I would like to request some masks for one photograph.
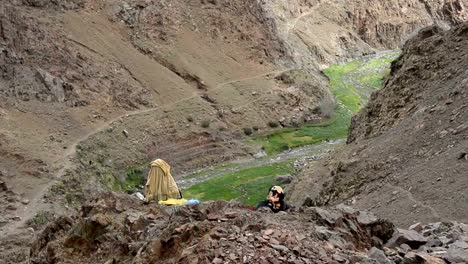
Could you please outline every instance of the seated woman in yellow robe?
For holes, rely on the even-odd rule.
[[[170,167],[168,163],[161,159],[157,159],[151,163],[151,167],[147,177],[147,181],[145,187],[145,202],[148,203],[152,200],[158,201],[172,199],[181,199],[182,195],[177,185],[170,172]]]

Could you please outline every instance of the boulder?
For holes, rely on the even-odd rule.
[[[338,213],[330,211],[317,207],[313,207],[311,208],[312,218],[315,220],[319,223],[328,225],[333,226],[339,224],[342,220],[342,215]]]
[[[416,249],[423,245],[427,243],[428,239],[423,236],[419,233],[413,230],[409,230],[401,229],[398,228],[394,233],[391,239],[387,242],[386,246],[392,248],[394,248],[403,244],[407,244],[409,246],[413,249]]]
[[[413,230],[419,233],[422,232],[423,228],[424,227],[420,224],[422,223],[416,223],[409,227],[409,230]]]
[[[423,253],[418,253],[414,256],[416,256],[416,263],[429,264],[445,264],[445,262],[444,260],[437,257],[431,256],[427,254]]]
[[[294,178],[290,175],[285,175],[283,176],[277,176],[275,179],[275,181],[283,184],[288,184],[292,182]]]
[[[439,247],[443,245],[442,241],[440,239],[436,238],[432,239],[430,239],[426,244],[427,247]]]
[[[253,153],[253,157],[256,159],[260,159],[268,156],[266,152],[262,150],[258,152],[254,154]]]
[[[149,223],[143,213],[129,212],[126,217],[125,220],[125,224],[129,229],[130,231],[134,232],[143,231],[148,224]]]
[[[375,260],[380,264],[393,264],[393,262],[388,259],[383,251],[374,247],[372,247],[369,252],[368,254],[370,258]]]
[[[358,223],[362,225],[369,225],[374,223],[378,221],[378,218],[373,214],[369,212],[365,211],[359,211],[357,218]]]
[[[289,250],[286,246],[275,244],[270,244],[271,247],[278,251],[283,252],[289,252]]]
[[[468,250],[456,247],[450,247],[444,257],[444,259],[450,263],[468,263]]]
[[[109,231],[105,228],[113,222],[110,217],[103,214],[98,214],[88,218],[82,219],[76,227],[72,231],[64,241],[64,246],[68,248],[72,248],[80,250],[85,250],[93,248],[96,246],[96,240],[103,235]]]
[[[451,246],[448,247],[453,248],[457,248],[466,249],[464,250],[468,249],[468,243],[464,241],[458,240],[460,241],[457,241],[449,245]]]

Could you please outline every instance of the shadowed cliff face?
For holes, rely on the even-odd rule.
[[[467,170],[468,124],[467,106],[468,86],[467,72],[468,58],[468,23],[463,23],[446,32],[437,27],[426,28],[405,44],[402,55],[393,63],[391,76],[386,82],[385,87],[372,95],[368,105],[353,118],[348,138],[348,145],[334,156],[304,171],[302,184],[307,186],[298,189],[310,188],[314,190],[315,198],[308,199],[307,203],[312,204],[334,203],[351,198],[356,205],[363,208],[370,208],[378,214],[389,218],[403,224],[409,224],[413,221],[430,221],[452,219],[464,221],[468,218],[465,210],[459,210],[468,204],[468,198],[465,190],[468,186]],[[401,212],[411,212],[411,217],[399,214]],[[301,192],[296,190],[297,198],[301,197]]]

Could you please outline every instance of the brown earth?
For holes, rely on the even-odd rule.
[[[391,77],[387,80],[385,87],[372,95],[368,105],[353,118],[347,145],[328,159],[307,168],[302,172],[302,180],[295,188],[293,198],[296,202],[317,205],[332,204],[349,199],[357,208],[369,208],[379,216],[390,219],[400,225],[408,225],[419,221],[424,222],[448,220],[468,221],[468,191],[468,113],[467,109],[468,85],[468,24],[465,23],[445,33],[438,27],[426,28],[404,46],[402,55],[392,66]],[[306,198],[303,193],[305,189],[309,190],[310,197]]]
[[[0,181],[6,183],[0,194],[0,222],[1,234],[14,233],[39,211],[52,210],[59,213],[68,210],[64,203],[72,204],[90,193],[108,188],[117,180],[123,180],[127,168],[160,157],[179,165],[176,173],[255,152],[242,144],[243,128],[256,126],[261,130],[267,130],[269,121],[285,120],[284,124],[293,125],[308,121],[316,122],[328,115],[334,104],[325,79],[318,69],[347,57],[357,56],[382,48],[392,48],[418,27],[436,22],[450,26],[466,19],[465,1],[447,1],[442,4],[419,1],[390,1],[386,5],[380,2],[369,8],[368,1],[358,1],[350,5],[335,1],[190,1],[22,0],[0,2],[0,156]],[[294,76],[290,78],[273,78],[280,75]],[[41,198],[52,188],[53,193]]]

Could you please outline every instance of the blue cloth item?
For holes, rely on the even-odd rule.
[[[200,204],[200,201],[195,199],[190,199],[192,200],[188,200],[186,204],[187,205],[191,205]]]

